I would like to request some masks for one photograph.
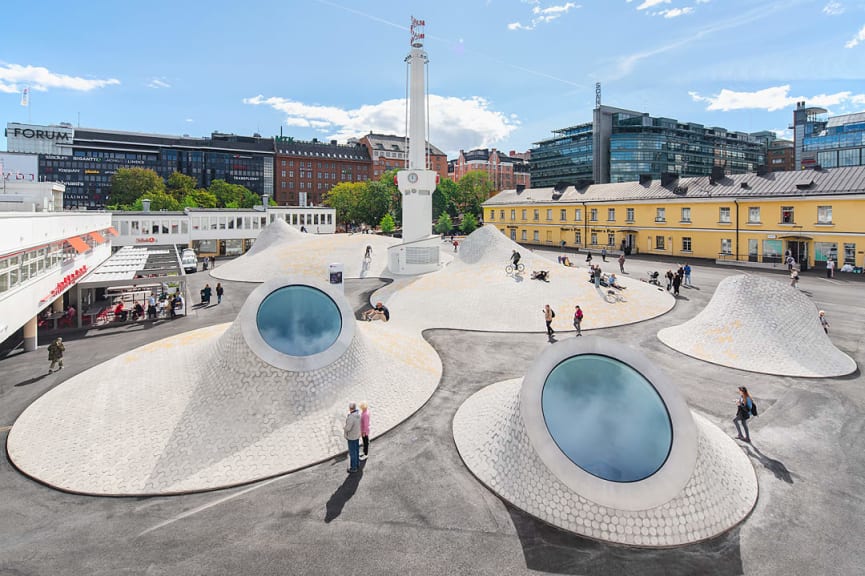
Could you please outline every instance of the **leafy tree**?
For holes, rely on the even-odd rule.
[[[389,235],[394,231],[395,227],[395,223],[394,219],[392,215],[388,213],[383,216],[379,222],[379,226],[382,232],[383,233]]]
[[[398,171],[396,168],[388,171],[381,175],[379,182],[389,191],[390,203],[390,212],[396,223],[401,223],[402,211],[402,194],[395,183],[395,177]]]
[[[355,218],[358,222],[368,223],[372,224],[380,221],[383,216],[390,212],[393,194],[391,188],[380,181],[370,181],[362,184],[359,188],[359,193],[357,199]]]
[[[441,180],[433,194],[432,203],[433,219],[438,219],[441,214],[445,212],[455,217],[458,213],[454,204],[453,200],[458,194],[457,184],[449,178]]]
[[[143,196],[147,196],[165,192],[165,185],[163,180],[154,170],[139,168],[121,168],[111,177],[111,189],[108,204],[116,205],[123,209],[127,209]]]
[[[435,231],[440,234],[447,234],[451,231],[453,227],[453,223],[451,217],[446,213],[442,213],[439,217],[435,227]]]
[[[170,211],[177,211],[181,210],[181,205],[179,201],[164,191],[157,191],[153,193],[144,195],[136,200],[131,206],[131,210],[142,211],[143,207],[142,199],[150,199],[150,210],[156,212],[165,210]]]
[[[362,193],[362,188],[365,187],[365,183],[357,182],[340,182],[328,191],[323,200],[324,205],[328,206],[335,209],[337,221],[348,224],[353,224],[357,223],[359,199]],[[370,220],[371,224],[377,220]]]
[[[213,180],[207,190],[215,196],[219,207],[239,207],[243,198],[242,186],[230,184],[224,180],[220,179]]]
[[[261,205],[262,199],[259,195],[244,187],[240,186],[242,189],[241,193],[242,195],[240,203],[240,208],[251,208],[255,206]]]
[[[167,190],[170,195],[179,200],[181,200],[191,192],[197,188],[197,180],[190,176],[174,171],[169,177],[167,183]]]
[[[204,189],[193,189],[186,193],[181,202],[182,206],[185,207],[217,208],[217,199],[215,195]]]
[[[473,213],[469,212],[469,213],[464,214],[460,228],[463,233],[467,235],[474,231],[478,226],[478,221]]]
[[[495,188],[495,186],[486,172],[481,170],[468,171],[457,183],[457,195],[454,199],[455,206],[460,213],[465,214],[470,213],[478,217],[481,215],[481,204],[490,197]]]

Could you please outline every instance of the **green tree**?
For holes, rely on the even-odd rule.
[[[142,199],[150,199],[150,210],[156,212],[165,210],[170,211],[177,211],[181,210],[181,205],[179,201],[164,191],[157,191],[153,193],[144,195],[136,200],[129,209],[137,211],[143,210],[143,206]]]
[[[328,191],[323,200],[324,205],[328,206],[335,209],[337,222],[341,222],[345,224],[357,224],[357,220],[359,200],[366,183],[356,182],[340,182]],[[376,222],[376,220],[371,220],[370,223]]]
[[[185,207],[217,208],[217,199],[215,195],[204,189],[193,189],[184,196],[181,202],[182,206]]]
[[[467,235],[474,231],[478,226],[478,221],[473,213],[469,212],[464,214],[460,228],[463,233]]]
[[[241,186],[242,190],[241,193],[242,195],[240,203],[240,208],[251,208],[262,204],[262,198],[257,194],[246,188]]]
[[[170,195],[179,200],[181,200],[191,192],[195,190],[197,186],[197,182],[195,178],[189,176],[175,171],[169,177],[167,183],[167,190]]]
[[[495,189],[494,183],[490,179],[489,175],[485,171],[479,170],[468,171],[457,183],[457,195],[454,201],[456,207],[460,214],[465,214],[470,213],[478,217],[481,215],[481,204],[489,198]]]
[[[215,196],[219,207],[239,207],[243,199],[242,186],[233,185],[221,179],[213,180],[207,190]]]
[[[109,200],[106,204],[116,205],[122,209],[129,209],[141,196],[152,195],[165,192],[165,184],[162,178],[153,170],[140,168],[121,168],[111,177],[111,186]]]
[[[440,234],[447,234],[451,231],[453,227],[453,223],[451,217],[445,212],[439,216],[435,227],[435,231]]]
[[[394,231],[395,227],[395,223],[394,219],[392,215],[388,213],[383,216],[379,222],[379,226],[382,232],[383,233],[389,235]]]
[[[401,205],[402,203],[402,194],[395,183],[395,177],[398,171],[396,168],[385,172],[378,181],[389,191],[390,202],[390,206],[389,210],[396,223],[401,223],[402,211]]]
[[[372,181],[363,183],[359,190],[357,201],[355,217],[358,222],[373,224],[380,221],[383,216],[391,211],[391,206],[393,199],[393,194],[392,189],[380,181]]]
[[[449,178],[441,180],[433,194],[432,200],[433,220],[438,219],[441,214],[446,212],[452,216],[456,216],[457,212],[453,200],[458,194],[457,184]]]

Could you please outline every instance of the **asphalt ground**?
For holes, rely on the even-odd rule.
[[[656,336],[657,330],[689,319],[705,306],[718,282],[736,269],[692,263],[694,289],[685,289],[672,312],[650,321],[596,332],[642,350],[677,383],[690,405],[733,435],[736,387],[745,382],[759,403],[761,416],[751,421],[752,446],[743,446],[757,472],[761,491],[754,512],[738,527],[710,541],[668,550],[635,549],[596,542],[552,528],[509,506],[480,484],[462,464],[451,435],[452,416],[466,398],[488,384],[519,376],[548,343],[542,323],[516,335],[429,329],[424,335],[442,357],[444,370],[439,389],[419,412],[374,443],[361,474],[346,476],[344,456],[291,474],[232,489],[175,497],[103,498],[65,494],[18,473],[4,453],[0,463],[0,574],[148,574],[538,574],[861,574],[865,565],[865,439],[865,389],[861,372],[842,378],[814,380],[753,374],[702,362],[668,349]],[[6,430],[30,403],[74,374],[148,342],[204,326],[233,320],[253,284],[223,282],[227,292],[221,305],[193,306],[186,319],[134,323],[67,334],[64,370],[47,376],[46,340],[36,353],[10,355],[0,362],[0,435],[5,445]],[[862,284],[857,278],[824,279],[817,272],[804,274],[799,286],[828,315],[832,340],[861,366],[864,360]],[[348,280],[345,293],[358,309],[382,280]],[[634,257],[625,264],[628,274],[645,278],[648,270],[664,271],[672,264]],[[189,277],[192,296],[211,278],[201,271]],[[786,280],[785,271],[749,271]],[[604,269],[618,270],[614,259]]]

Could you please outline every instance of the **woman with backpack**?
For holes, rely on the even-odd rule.
[[[738,388],[740,395],[737,401],[737,413],[733,421],[738,433],[737,438],[747,443],[751,443],[747,421],[751,415],[756,415],[756,406],[747,389],[744,385]],[[739,424],[740,422],[745,434],[743,437]]]

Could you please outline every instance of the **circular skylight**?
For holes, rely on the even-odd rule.
[[[635,482],[650,477],[664,465],[672,446],[672,424],[665,404],[652,384],[641,374],[625,363],[610,357],[594,354],[582,354],[563,360],[549,373],[543,387],[541,402],[544,421],[552,439],[569,460],[593,476],[613,482]]]
[[[272,348],[288,356],[305,357],[321,353],[331,347],[337,340],[342,330],[342,319],[340,309],[330,296],[318,289],[304,285],[291,285],[276,289],[266,296],[259,305],[256,316],[257,328],[264,341]]]

